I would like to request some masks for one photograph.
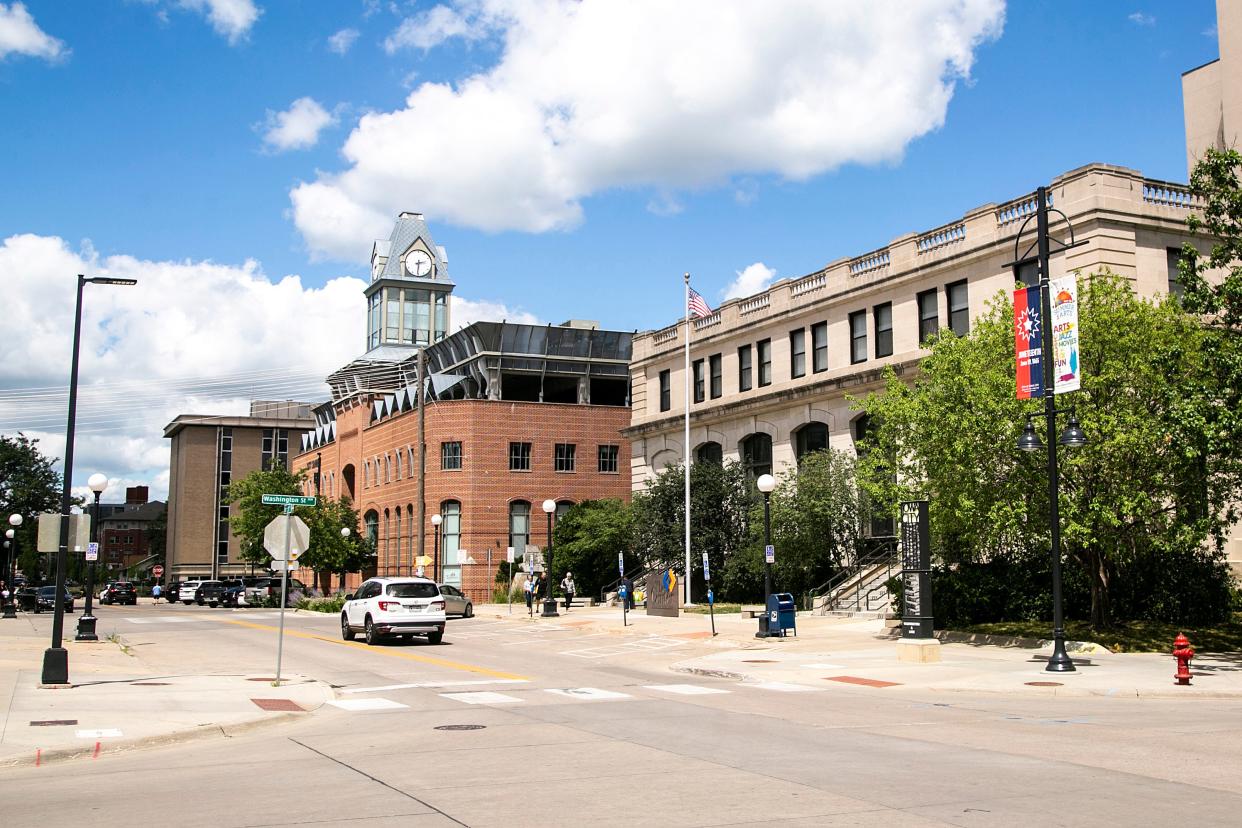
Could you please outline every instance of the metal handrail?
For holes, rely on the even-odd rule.
[[[639,579],[653,571],[655,567],[651,565],[644,564],[639,566],[624,576],[635,582]],[[623,578],[619,578],[601,589],[600,598],[601,605],[607,601],[607,593],[611,591],[616,591],[619,587]]]

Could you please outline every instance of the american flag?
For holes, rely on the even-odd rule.
[[[689,288],[688,310],[694,317],[701,318],[711,316],[713,312],[701,295],[698,294],[693,288]]]

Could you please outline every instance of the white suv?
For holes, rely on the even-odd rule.
[[[435,582],[428,578],[373,578],[365,582],[346,600],[341,617],[342,638],[347,641],[353,640],[357,632],[363,631],[367,644],[375,644],[385,635],[425,635],[431,644],[441,644],[446,623],[445,602]]]
[[[174,598],[170,595],[170,600],[179,600],[187,606],[195,602],[197,589],[202,585],[203,581],[199,580],[193,580],[180,583],[178,595]]]

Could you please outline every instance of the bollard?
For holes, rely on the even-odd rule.
[[[1194,650],[1190,647],[1190,643],[1184,634],[1179,633],[1174,642],[1173,656],[1177,659],[1178,665],[1175,675],[1175,684],[1180,685],[1189,685],[1192,677],[1189,668],[1189,663],[1194,655]]]

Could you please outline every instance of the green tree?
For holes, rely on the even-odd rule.
[[[705,594],[702,578],[701,553],[707,551],[713,572],[724,573],[729,557],[743,549],[746,543],[751,511],[757,492],[741,464],[734,462],[720,464],[700,462],[691,464],[691,537],[692,589],[696,594]],[[633,502],[634,543],[636,553],[649,563],[673,569],[680,574],[684,566],[684,474],[681,466],[669,466],[652,481],[646,490],[636,495]]]
[[[553,581],[558,586],[566,571],[573,572],[578,593],[585,596],[596,595],[606,586],[617,580],[617,552],[629,552],[633,547],[633,528],[631,507],[619,499],[599,500],[589,500],[576,504],[557,520],[554,532]]]
[[[165,565],[166,561],[167,539],[167,508],[161,510],[158,516],[151,521],[147,530],[147,548],[153,564]]]
[[[15,533],[20,554],[18,566],[24,573],[33,574],[38,566],[39,557],[36,551],[37,515],[47,512],[59,512],[62,477],[53,467],[54,459],[44,456],[37,447],[37,441],[19,433],[16,437],[0,436],[0,519],[6,532],[11,527],[7,519],[14,514],[21,514],[24,523]]]
[[[366,561],[370,547],[369,540],[359,534],[360,519],[350,500],[343,496],[335,500],[320,497],[316,506],[312,508],[301,507],[298,511],[310,529],[310,547],[299,560],[299,565],[310,568],[316,573],[321,589],[326,593],[331,592],[331,574],[359,570]],[[349,535],[344,537],[341,533],[342,528],[349,528]]]
[[[255,471],[229,485],[226,495],[227,502],[238,506],[228,518],[231,533],[240,540],[240,556],[245,562],[266,566],[272,558],[263,547],[263,539],[266,526],[277,516],[283,513],[283,506],[261,504],[263,494],[301,495],[305,472],[294,474],[278,463],[268,469]]]
[[[1063,549],[1090,588],[1090,621],[1099,628],[1111,622],[1110,594],[1114,578],[1130,566],[1168,556],[1210,554],[1203,542],[1224,536],[1230,517],[1227,493],[1213,489],[1210,468],[1203,458],[1218,382],[1204,365],[1202,327],[1173,301],[1146,301],[1135,296],[1127,280],[1105,271],[1083,280],[1080,301],[1082,390],[1058,398],[1058,408],[1073,406],[1090,442],[1081,449],[1061,450],[1060,518]],[[962,339],[947,331],[936,339],[913,386],[890,374],[885,392],[871,395],[860,404],[877,424],[873,451],[864,452],[859,462],[861,483],[877,502],[929,497],[935,549],[947,563],[980,561],[1008,555],[1030,555],[1050,548],[1046,454],[1018,452],[1014,446],[1028,414],[1040,425],[1041,403],[1016,399],[1011,302],[1002,293]]]

